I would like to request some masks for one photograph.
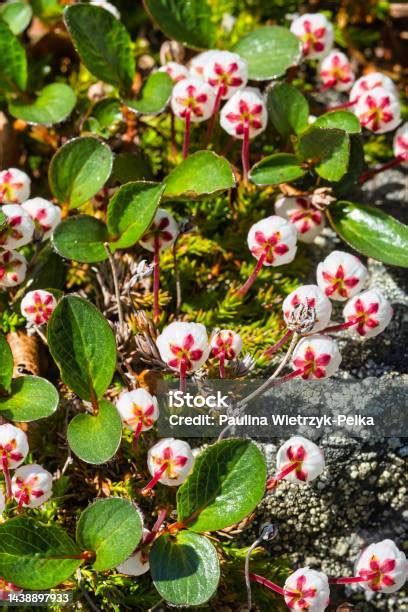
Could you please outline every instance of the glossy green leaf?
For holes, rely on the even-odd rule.
[[[68,426],[67,433],[67,437],[68,443],[71,449],[79,458],[87,463],[97,465],[105,463],[111,459],[116,453],[120,445],[122,434],[122,424],[120,416],[115,406],[105,400],[99,401],[99,410],[97,415],[82,413],[74,417]],[[98,360],[102,361],[100,355]]]
[[[141,514],[131,502],[125,499],[112,497],[102,500],[98,500],[83,511],[77,524],[76,536],[77,542],[82,549],[94,552],[96,556],[93,566],[94,571],[105,571],[115,567],[130,557],[142,538],[143,526]]]
[[[56,525],[45,525],[27,516],[20,516],[9,520],[0,525],[0,574],[2,578],[26,589],[49,589],[55,587],[69,578],[81,564],[81,559],[65,559],[66,555],[78,555],[81,551],[64,530]]]
[[[108,256],[103,243],[108,242],[108,232],[105,224],[101,221],[91,216],[85,215],[78,215],[67,219],[58,225],[55,230],[52,237],[53,245],[58,254],[67,259],[71,259],[83,263],[94,263],[105,260]]]
[[[266,464],[264,456],[255,444],[249,440],[231,439],[215,443],[198,455],[192,472],[177,493],[177,504],[178,520],[187,523],[189,528],[195,531],[213,531],[225,528],[242,520],[254,509],[261,500],[265,492],[266,476]]]
[[[344,110],[339,110],[335,111],[331,111],[320,116],[316,120],[313,124],[314,127],[327,128],[334,128],[343,130],[351,134],[357,134],[361,133],[361,125],[359,120],[354,113]]]
[[[119,130],[123,119],[120,101],[116,98],[106,98],[99,101],[93,106],[89,118],[84,122],[83,131],[86,132],[91,132],[103,138],[108,138]]]
[[[113,156],[108,145],[93,137],[80,137],[70,141],[60,148],[52,158],[49,169],[49,182],[52,193],[62,204],[68,202],[71,208],[77,208],[84,204],[100,190],[108,179],[112,170]]]
[[[109,204],[107,214],[107,224],[109,232],[115,239],[110,243],[113,249],[127,248],[135,244],[143,235],[151,224],[159,204],[164,188],[163,184],[143,182],[136,182],[124,185],[115,193]]]
[[[173,87],[173,81],[167,73],[163,72],[157,72],[151,74],[148,78],[143,87],[139,98],[135,100],[126,99],[124,103],[139,114],[144,114],[155,115],[161,113],[166,107],[169,101]]]
[[[25,51],[18,38],[14,35],[9,26],[6,22],[0,19],[0,89],[8,92],[25,91],[27,83],[27,60]]]
[[[218,555],[213,545],[208,538],[189,531],[181,531],[175,536],[165,534],[161,536],[154,542],[149,556],[151,574],[156,588],[161,596],[169,603],[175,606],[198,606],[210,600],[217,590],[220,574]]]
[[[4,20],[8,24],[11,31],[16,35],[20,34],[26,29],[30,22],[32,17],[32,8],[27,2],[17,1],[4,3],[0,8],[0,18]]]
[[[233,51],[239,54],[248,63],[249,75],[250,79],[255,80],[268,80],[276,78],[284,74],[288,68],[298,63],[301,56],[299,39],[286,28],[279,26],[264,26],[255,30],[244,37],[235,45]]]
[[[336,197],[340,198],[349,194],[351,189],[356,185],[364,169],[364,150],[362,140],[359,134],[350,134],[350,154],[348,167],[346,172],[339,182],[338,182],[333,185],[333,192]]]
[[[355,249],[362,254],[391,265],[408,268],[408,226],[399,222],[394,218],[378,208],[346,201],[340,201],[330,206],[328,210],[329,219],[333,227],[344,240]]]
[[[282,82],[275,85],[268,91],[267,102],[268,115],[272,123],[281,136],[286,139],[291,134],[299,134],[308,127],[309,107],[306,99],[297,88],[290,84]]]
[[[176,40],[194,49],[205,49],[214,47],[216,43],[216,29],[212,19],[212,12],[208,0],[144,0],[144,4],[152,19],[165,34],[168,38]]]
[[[38,256],[33,268],[28,272],[24,286],[28,289],[27,283],[30,282],[29,290],[42,289],[46,289],[50,288],[62,290],[64,288],[66,280],[66,270],[67,264],[53,249],[49,242]]]
[[[298,154],[301,159],[311,165],[319,176],[330,181],[336,182],[340,180],[346,172],[348,167],[350,152],[350,139],[348,135],[345,131],[337,129],[324,129],[312,126],[300,138],[298,144]]]
[[[47,380],[43,378],[35,376],[22,376],[12,380],[10,394],[6,397],[0,396],[0,414],[7,419],[17,422],[28,422],[37,420],[48,417],[56,411],[59,401],[59,396],[56,388]]]
[[[48,323],[47,334],[50,351],[59,368],[63,381],[81,398],[89,401],[94,393],[97,397],[101,397],[109,386],[116,366],[116,345],[112,330],[105,318],[93,304],[82,298],[71,295],[63,298],[56,307]]]
[[[300,178],[305,175],[306,171],[302,168],[301,163],[297,156],[292,154],[279,153],[266,157],[251,168],[249,175],[251,181],[258,185],[276,185],[293,181]]]
[[[231,188],[235,186],[235,178],[230,165],[226,159],[210,151],[198,151],[188,157],[168,175],[164,182],[165,186],[165,190],[163,196],[168,199],[196,199],[205,196],[216,194]]]
[[[70,115],[76,104],[76,97],[74,92],[68,85],[61,83],[54,83],[43,88],[33,102],[28,102],[21,100],[10,101],[9,108],[10,113],[15,117],[23,120],[31,124],[40,124],[48,126],[64,121]]]
[[[152,179],[153,175],[149,159],[140,153],[118,153],[120,154],[115,154],[112,171],[108,184],[114,186],[136,181],[143,180],[147,181]]]
[[[130,36],[123,24],[107,10],[89,4],[79,3],[67,7],[64,12],[64,18],[66,26],[83,63],[94,76],[117,87],[123,92],[128,92],[131,88],[135,72],[135,63]]]
[[[12,378],[14,364],[13,357],[10,347],[3,333],[0,332],[0,391],[4,391],[9,392]],[[0,394],[0,403],[2,398]]]

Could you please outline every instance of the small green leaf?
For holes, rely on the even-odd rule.
[[[97,102],[92,109],[89,118],[84,122],[83,131],[85,132],[89,131],[103,138],[108,138],[119,130],[120,126],[123,121],[121,106],[120,101],[116,98],[106,98]]]
[[[152,179],[153,175],[148,157],[146,157],[140,153],[136,154],[130,153],[118,153],[120,154],[115,154],[112,172],[108,184],[114,186],[121,184],[143,180],[147,181]]]
[[[176,606],[199,606],[209,601],[217,589],[220,577],[219,561],[216,550],[208,538],[189,531],[180,531],[175,537],[167,534],[162,535],[154,543],[149,556],[151,573],[154,584],[160,595],[170,604]]]
[[[91,216],[85,215],[78,215],[65,220],[57,226],[52,236],[53,246],[57,253],[63,257],[83,263],[94,263],[105,260],[108,256],[104,247],[104,243],[108,241],[108,232],[105,224],[101,221]]]
[[[8,397],[0,397],[0,414],[7,419],[17,422],[28,422],[37,420],[48,417],[56,411],[59,401],[59,396],[55,387],[47,380],[43,378],[35,376],[22,376],[12,380],[10,394]]]
[[[32,17],[32,9],[29,3],[19,1],[15,1],[11,2],[7,2],[0,7],[0,16],[8,25],[13,34],[17,35],[21,33],[26,29],[30,22]]]
[[[94,76],[117,87],[126,94],[131,88],[135,72],[135,61],[130,36],[123,24],[108,11],[102,8],[88,4],[80,3],[66,7],[64,14],[65,23],[80,57],[83,63]]]
[[[230,165],[226,159],[210,151],[198,151],[188,157],[168,175],[164,182],[165,186],[165,190],[163,196],[168,199],[197,199],[204,196],[213,195],[234,187],[235,185],[235,178]]]
[[[398,221],[378,208],[346,201],[340,201],[328,207],[328,217],[333,227],[346,242],[363,255],[370,257],[388,264],[408,268],[408,226]]]
[[[145,7],[152,19],[165,34],[168,38],[176,40],[194,49],[202,49],[213,48],[216,43],[216,29],[212,19],[212,11],[208,0],[144,0]]]
[[[309,108],[306,98],[300,92],[297,88],[290,84],[284,82],[275,84],[268,92],[267,101],[267,105],[269,117],[275,128],[283,138],[287,139],[290,134],[298,134],[305,130],[308,126]]]
[[[13,356],[9,345],[4,335],[0,331],[0,390],[4,391],[9,392],[12,379],[13,369],[14,365]],[[2,398],[0,397],[0,403]]]
[[[364,169],[364,150],[361,137],[357,134],[350,134],[350,154],[348,167],[346,172],[339,182],[333,185],[333,192],[336,197],[339,198],[349,194],[353,186],[357,184],[360,177]]]
[[[38,17],[43,21],[55,21],[60,19],[63,11],[63,7],[59,1],[60,0],[31,0],[31,4],[33,9],[34,14]]]
[[[108,145],[93,137],[80,137],[70,141],[58,150],[51,160],[49,170],[49,183],[53,195],[62,203],[68,202],[71,208],[77,208],[84,204],[98,192],[109,178],[113,163],[113,155]]]
[[[296,155],[280,153],[266,157],[252,167],[249,174],[250,180],[258,185],[276,185],[293,181],[304,176],[306,172],[301,166],[301,162]]]
[[[111,248],[116,249],[127,248],[135,244],[143,235],[150,225],[158,208],[164,188],[163,184],[143,182],[137,182],[124,185],[115,193],[109,204],[107,214],[107,224],[110,235],[117,238],[111,244]]]
[[[284,74],[288,68],[298,63],[301,56],[300,45],[299,41],[295,35],[290,32],[287,28],[279,26],[265,26],[257,29],[243,37],[235,46],[233,51],[239,54],[248,63],[249,75],[250,79],[255,80],[268,80],[276,78]]]
[[[20,516],[9,520],[0,525],[0,575],[4,579],[18,585],[23,588],[36,590],[53,588],[68,579],[81,564],[81,559],[66,559],[65,557],[71,555],[79,555],[81,551],[62,528],[56,525],[45,525],[27,516]]]
[[[105,318],[93,304],[86,300],[70,294],[60,301],[49,320],[47,332],[50,351],[59,368],[63,381],[80,397],[85,400],[91,400],[93,393],[98,397],[102,396],[109,386],[116,366],[116,346],[113,333]]]
[[[144,85],[138,100],[133,100],[127,99],[124,103],[130,108],[136,111],[140,114],[144,114],[155,115],[161,113],[166,107],[171,95],[173,87],[173,81],[167,73],[163,72],[157,72],[150,75]]]
[[[79,458],[87,463],[98,465],[105,463],[111,459],[116,453],[120,445],[122,433],[122,424],[120,416],[115,406],[105,400],[99,401],[99,410],[97,415],[81,413],[74,417],[68,426],[67,435],[68,443],[71,449]]]
[[[102,500],[98,500],[83,511],[77,524],[76,537],[78,545],[84,550],[95,552],[96,558],[92,568],[96,571],[105,571],[115,567],[130,557],[142,538],[143,525],[140,513],[130,501],[119,498],[112,497]]]
[[[300,138],[298,144],[298,154],[301,159],[311,165],[319,176],[330,181],[336,182],[340,180],[346,172],[348,167],[350,152],[350,139],[348,135],[345,131],[337,129],[324,129],[312,126]]]
[[[320,116],[316,120],[313,124],[314,127],[327,128],[334,128],[343,130],[350,134],[357,134],[361,133],[361,127],[360,122],[354,113],[344,110],[339,110],[335,111],[331,111]]]
[[[31,124],[40,124],[48,126],[64,121],[70,115],[76,104],[76,97],[74,92],[68,85],[61,83],[54,83],[43,88],[39,93],[37,98],[32,103],[21,100],[10,101],[9,108],[10,113],[15,117],[23,120]]]
[[[189,529],[196,531],[215,531],[232,525],[242,520],[254,509],[261,500],[265,492],[266,476],[266,464],[264,456],[255,444],[249,440],[231,439],[215,443],[198,455],[192,472],[177,493],[177,504],[178,520],[187,523]]]
[[[25,91],[27,83],[27,60],[25,50],[16,36],[15,36],[6,22],[0,19],[0,89],[6,92]]]

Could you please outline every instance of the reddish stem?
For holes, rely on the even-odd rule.
[[[242,157],[243,179],[245,185],[248,181],[249,165],[249,125],[248,121],[245,121],[244,127],[242,147]]]
[[[298,462],[294,462],[289,464],[285,467],[275,476],[267,481],[266,488],[268,491],[273,489],[277,486],[278,482],[282,480],[285,476],[289,474],[296,469],[299,464]]]
[[[263,252],[258,260],[255,268],[245,283],[237,292],[237,294],[244,297],[256,279],[261,269],[266,258],[266,252]]]
[[[208,127],[206,141],[206,145],[210,142],[213,132],[215,124],[216,119],[219,111],[223,91],[223,87],[221,85],[217,91],[216,97],[212,113]]]
[[[282,337],[278,342],[269,348],[264,352],[264,355],[269,358],[270,357],[276,353],[280,348],[286,344],[288,340],[292,337],[293,333],[293,330],[286,330],[285,334]]]
[[[388,169],[395,167],[399,165],[404,161],[406,161],[403,156],[397,156],[392,160],[381,166],[375,169],[370,170],[362,174],[359,179],[359,184],[363,184],[371,178],[376,175]]]
[[[252,573],[250,572],[249,577],[251,581],[262,585],[271,590],[283,596],[296,596],[296,594],[286,590],[260,575]]]
[[[143,426],[143,422],[142,419],[140,419],[134,432],[133,441],[133,447],[136,448],[138,443],[139,438],[142,431]]]
[[[4,450],[2,456],[1,463],[4,474],[6,489],[6,500],[10,500],[12,497],[12,492],[11,479],[7,454]]]
[[[187,364],[186,362],[183,358],[180,365],[180,392],[181,390],[184,394],[186,390],[187,378]]]
[[[154,258],[153,281],[153,310],[154,322],[158,323],[160,316],[159,292],[160,284],[160,253],[159,236],[155,234],[154,241]]]
[[[167,469],[168,467],[168,461],[165,461],[161,466],[154,474],[153,478],[150,481],[141,491],[141,495],[146,495],[149,491],[153,489]]]
[[[188,109],[186,110],[185,121],[184,139],[183,144],[183,159],[186,159],[189,150],[190,140],[191,117],[191,111],[192,110]]]
[[[336,106],[330,107],[329,106],[328,111],[340,110],[349,108],[353,106],[357,103],[357,100],[353,100]]]
[[[363,578],[359,576],[355,577],[347,577],[335,578],[329,579],[329,583],[332,584],[351,584],[358,583],[367,582],[367,578]]]
[[[326,328],[321,332],[319,333],[328,333],[335,332],[350,328],[351,327],[358,324],[358,321],[350,321],[341,324],[330,326]]]
[[[225,378],[225,355],[224,351],[222,351],[219,356],[219,370],[220,378]]]
[[[160,529],[166,518],[168,513],[167,509],[164,508],[159,511],[157,519],[150,533],[146,537],[146,538],[147,539],[143,540],[144,545],[150,536],[151,537],[154,538],[156,534],[160,531]]]

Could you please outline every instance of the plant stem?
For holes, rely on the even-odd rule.
[[[267,481],[266,488],[268,491],[273,489],[277,486],[278,482],[282,480],[285,476],[289,474],[296,469],[299,463],[298,462],[294,462],[289,464],[285,467],[275,476]]]
[[[37,325],[32,325],[33,328],[41,340],[45,345],[46,346],[48,346],[48,342],[46,337]]]
[[[237,292],[239,296],[244,297],[253,284],[262,268],[264,262],[266,258],[266,252],[263,252],[259,258],[257,262],[256,266],[251,274],[247,280]]]
[[[330,107],[329,106],[328,111],[340,110],[349,108],[353,106],[357,103],[357,100],[353,100],[336,106]]]
[[[219,357],[219,371],[220,377],[221,379],[225,378],[225,355],[224,351],[222,351]]]
[[[245,579],[247,591],[248,603],[248,611],[250,612],[252,607],[252,601],[251,584],[249,568],[250,558],[252,553],[255,549],[257,547],[264,542],[269,541],[276,537],[278,532],[273,524],[268,524],[263,527],[261,532],[259,536],[255,541],[249,548],[246,554],[244,570],[245,574]]]
[[[209,122],[208,127],[206,139],[206,145],[208,145],[211,139],[213,132],[221,101],[223,91],[223,87],[221,85],[217,91],[216,97],[213,108],[212,115]]]
[[[186,159],[189,150],[190,140],[191,118],[191,110],[187,108],[185,119],[185,128],[184,132],[183,149],[183,159]]]
[[[183,360],[180,365],[180,391],[185,392],[186,390],[186,384],[187,380],[186,376],[187,372],[187,365],[183,358]]]
[[[291,592],[286,590],[260,575],[251,573],[249,577],[251,581],[262,585],[271,590],[283,596],[294,596],[295,594]]]
[[[358,583],[367,582],[367,578],[363,578],[359,576],[355,577],[347,577],[335,578],[329,579],[329,583],[332,584],[351,584]]]
[[[249,163],[249,124],[246,120],[244,127],[243,139],[242,146],[242,161],[243,177],[243,181],[245,185],[248,183]]]
[[[182,297],[181,289],[180,274],[177,257],[177,245],[179,238],[181,234],[179,233],[173,245],[173,257],[174,273],[176,289],[176,314],[178,315],[181,309]]]
[[[176,145],[175,126],[175,117],[173,113],[170,113],[170,120],[171,140],[171,149],[173,156],[175,156],[177,151]]]
[[[273,356],[272,355],[276,353],[281,347],[285,345],[288,340],[290,339],[293,334],[293,330],[291,330],[287,329],[285,333],[279,341],[264,352],[264,355],[268,357],[268,358]]]
[[[388,169],[390,169],[399,165],[404,161],[406,161],[403,156],[398,156],[381,166],[377,168],[369,170],[361,175],[359,179],[359,184],[363,184],[371,178],[376,175]]]
[[[8,460],[7,455],[5,451],[3,451],[2,456],[1,463],[5,481],[6,489],[6,499],[7,501],[11,499],[12,497],[12,492],[11,479]]]
[[[149,491],[153,489],[167,469],[168,467],[168,463],[166,460],[161,466],[154,474],[153,478],[150,481],[141,491],[141,495],[146,495]]]
[[[358,321],[350,321],[344,323],[331,326],[328,327],[324,329],[321,333],[330,333],[339,331],[347,329],[352,327],[358,324]]]
[[[142,419],[140,419],[134,432],[133,439],[133,448],[136,448],[138,443],[139,438],[143,428],[143,423]]]
[[[159,292],[160,284],[160,255],[159,236],[155,234],[154,241],[154,257],[153,280],[153,314],[154,322],[158,323],[160,316]]]
[[[105,242],[104,245],[105,250],[108,256],[112,274],[114,284],[115,296],[117,305],[119,324],[119,328],[122,332],[124,328],[124,319],[122,307],[122,302],[121,302],[119,285],[114,258],[111,252],[109,247],[109,243]]]

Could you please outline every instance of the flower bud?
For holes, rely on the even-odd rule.
[[[212,57],[213,54],[217,53],[217,50],[208,50],[197,55],[191,60],[190,65],[190,76],[204,80],[204,75],[205,67]]]
[[[267,112],[265,102],[259,89],[251,87],[239,90],[231,97],[223,107],[220,114],[220,123],[223,129],[234,138],[243,139],[247,129],[250,140],[255,137],[266,129],[267,121]]]
[[[157,240],[160,251],[164,250],[171,247],[179,234],[179,227],[173,216],[164,209],[159,208],[156,213],[152,223],[147,233],[146,232],[140,241],[141,246],[151,252],[155,252],[155,240]]]
[[[329,605],[330,593],[328,578],[324,573],[311,569],[308,566],[297,570],[288,577],[284,585],[284,590],[288,592],[284,597],[286,604],[291,610],[305,612],[324,612]]]
[[[229,99],[236,92],[245,86],[248,80],[248,68],[247,63],[236,54],[228,51],[216,51],[209,58],[204,67],[204,78],[211,86],[220,91],[221,99]]]
[[[332,306],[330,301],[319,287],[315,285],[304,285],[290,293],[285,299],[282,306],[284,319],[286,323],[290,322],[292,318],[294,310],[299,304],[303,304],[308,307],[314,309],[314,324],[312,328],[307,331],[312,332],[317,332],[323,330],[328,324],[330,320],[332,311]]]
[[[323,471],[325,467],[325,463],[323,454],[320,448],[315,444],[309,440],[301,436],[293,436],[282,445],[278,450],[276,459],[277,467],[277,474],[285,473],[282,478],[293,483],[303,484],[311,481],[317,478]]]
[[[16,286],[22,283],[25,279],[27,268],[27,263],[25,257],[16,251],[10,250],[6,251],[0,251],[0,287],[6,287],[8,288]]]
[[[4,228],[0,230],[0,247],[6,249],[18,248],[28,244],[32,241],[35,227],[31,218],[25,210],[19,204],[7,204],[1,207],[1,211],[6,217],[6,224]]]
[[[5,496],[2,488],[0,488],[0,516],[1,516],[5,509]]]
[[[388,301],[379,289],[373,288],[355,296],[348,301],[344,308],[343,313],[346,323],[354,323],[350,329],[365,338],[371,338],[377,336],[387,327],[391,320],[393,313],[393,309]]]
[[[158,72],[166,72],[170,76],[174,83],[178,82],[189,77],[189,71],[185,65],[172,61],[171,61],[159,68]]]
[[[281,197],[275,203],[275,210],[276,214],[290,221],[295,227],[298,233],[298,240],[305,243],[312,243],[321,232],[325,224],[325,219],[324,215],[317,207],[313,205],[309,197],[299,196],[301,197]]]
[[[22,208],[29,214],[35,225],[35,229],[44,240],[48,239],[57,225],[61,222],[61,211],[60,207],[45,199],[40,197],[36,197],[22,203]]]
[[[53,295],[53,294],[47,291],[38,289],[40,290],[29,291],[24,297],[21,302],[21,312],[28,322],[37,325],[41,325],[47,323],[51,316],[57,305],[57,301]]]
[[[157,399],[151,395],[148,391],[143,388],[139,388],[131,391],[123,391],[116,402],[116,406],[121,417],[124,425],[131,430],[135,432],[137,431],[141,432],[151,429],[158,418],[159,414]]]
[[[31,181],[30,177],[24,172],[15,168],[10,168],[0,172],[0,204],[9,204],[20,203],[29,198],[30,193]]]
[[[354,111],[362,126],[371,131],[378,134],[388,132],[393,130],[397,127],[401,120],[400,109],[400,104],[397,97],[383,88],[378,87],[362,95],[355,106]]]
[[[369,545],[361,554],[356,563],[355,570],[355,575],[365,579],[366,581],[360,583],[363,588],[368,591],[391,593],[395,592],[403,586],[408,577],[408,562],[404,552],[400,551],[392,540],[387,539],[377,543]]]
[[[1,459],[5,459],[7,461],[9,469],[14,469],[21,465],[25,459],[29,451],[27,436],[21,429],[9,424],[0,425],[0,471],[2,467]]]
[[[163,361],[172,369],[179,372],[185,371],[186,373],[198,370],[208,358],[210,350],[207,333],[204,325],[195,323],[181,322],[173,322],[167,326],[157,338],[156,343]]]
[[[339,51],[335,50],[322,60],[319,71],[319,76],[325,89],[333,88],[337,91],[342,92],[348,91],[350,89],[355,78],[350,61],[346,55]]]
[[[22,589],[0,577],[0,601],[9,601],[9,595],[12,593],[19,593],[23,592],[23,589]]]
[[[181,119],[185,119],[189,114],[191,122],[201,122],[207,120],[211,115],[213,110],[215,99],[215,93],[211,86],[197,78],[189,77],[177,83],[173,89],[171,101],[171,106],[174,114]]]
[[[12,479],[12,493],[14,498],[18,503],[19,507],[25,507],[36,508],[50,499],[52,495],[52,475],[46,470],[39,465],[35,464],[21,466],[16,470]]]
[[[328,336],[318,334],[308,337],[302,338],[294,350],[292,360],[292,366],[293,370],[298,371],[303,380],[321,380],[329,377],[335,374],[338,369],[341,362],[341,356],[336,341]]]
[[[323,14],[319,13],[311,14],[307,13],[293,20],[290,29],[293,34],[299,39],[302,45],[303,56],[308,59],[317,59],[325,56],[330,50],[333,44],[334,38],[333,26]]]
[[[393,142],[393,148],[395,157],[400,158],[404,160],[403,166],[407,167],[408,163],[408,122],[406,122],[396,131]]]
[[[121,15],[116,6],[106,0],[91,0],[90,3],[92,5],[97,6],[111,13],[116,19],[120,19]]]
[[[182,440],[171,438],[165,438],[153,446],[148,452],[148,459],[147,457],[148,468],[155,481],[168,486],[177,486],[183,483],[186,479],[193,465],[194,460],[192,451],[188,443]]]
[[[138,576],[142,575],[147,572],[150,568],[148,551],[142,550],[137,550],[125,561],[116,567],[116,570],[121,573],[130,576]],[[148,534],[149,536],[151,532],[145,528],[143,530],[143,540]]]
[[[297,231],[293,225],[279,216],[270,216],[252,225],[249,231],[247,240],[249,248],[253,256],[258,260],[263,257],[263,265],[268,266],[277,266],[289,263],[294,259],[296,252]]]
[[[392,80],[384,74],[379,72],[372,72],[357,79],[351,89],[349,98],[351,102],[357,102],[361,96],[374,89],[379,88],[383,88],[395,96],[398,96],[397,90]]]
[[[343,301],[352,297],[358,293],[363,287],[367,279],[368,273],[366,268],[356,256],[337,250],[329,254],[324,261],[319,263],[317,267],[317,283],[327,296],[335,300]]]
[[[239,334],[231,330],[219,330],[212,335],[210,343],[211,351],[211,356],[217,358],[221,357],[226,360],[234,360],[242,350],[242,339]]]

